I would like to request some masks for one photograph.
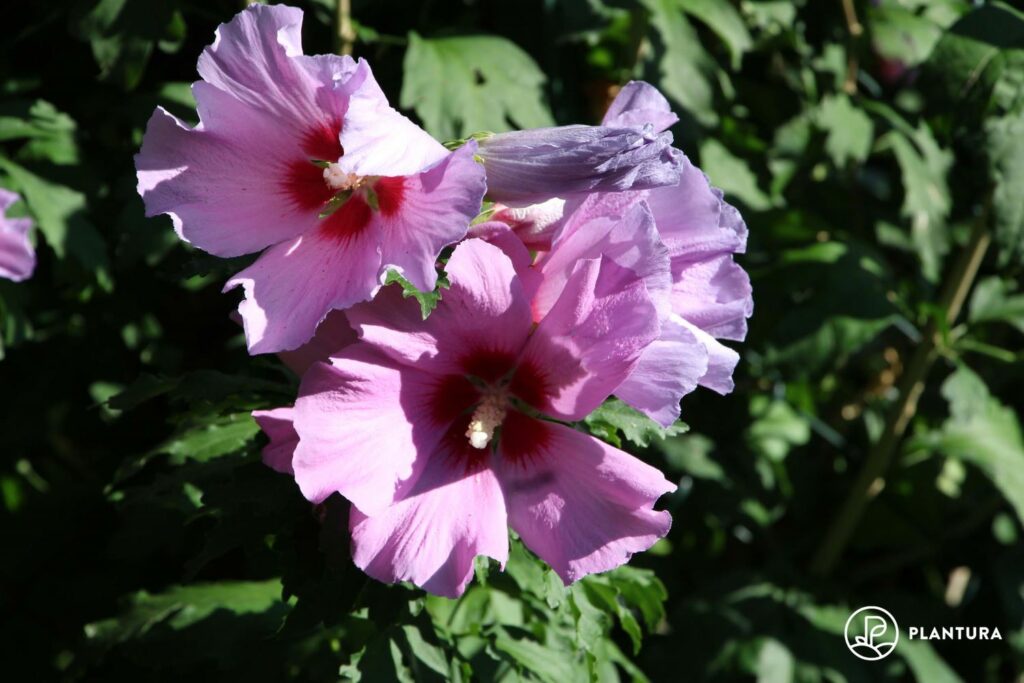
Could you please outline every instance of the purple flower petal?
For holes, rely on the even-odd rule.
[[[531,321],[528,301],[511,263],[496,247],[476,239],[463,242],[454,251],[446,266],[450,287],[443,290],[441,302],[427,320],[423,320],[418,303],[404,298],[393,287],[386,290],[373,302],[353,309],[347,314],[363,340],[374,345],[394,359],[414,367],[439,373],[462,373],[464,360],[476,351],[485,350],[496,355],[517,356],[530,331]]]
[[[676,489],[658,470],[594,438],[559,424],[540,422],[524,416],[517,428],[534,434],[529,452],[521,452],[514,446],[502,443],[498,473],[505,496],[511,527],[519,534],[526,545],[552,567],[567,585],[588,574],[606,571],[626,563],[633,553],[645,550],[667,534],[671,525],[670,513],[653,510],[653,505],[660,496]]]
[[[294,350],[281,352],[277,355],[287,367],[301,377],[312,365],[318,362],[327,362],[331,354],[340,350],[355,342],[359,338],[349,323],[344,312],[340,311],[332,311],[319,325],[314,336],[305,344]],[[242,317],[238,314],[238,323]]]
[[[363,343],[344,348],[331,362],[314,365],[303,378],[294,410],[294,426],[300,438],[293,462],[296,480],[306,499],[319,503],[337,491],[367,514],[379,513],[395,502],[399,485],[406,480],[415,479],[414,468],[419,453],[432,453],[448,426],[439,422],[431,411],[437,388],[431,376],[399,364]]]
[[[656,88],[643,81],[631,81],[622,87],[603,118],[601,125],[615,127],[642,127],[650,124],[656,132],[662,132],[678,122],[678,116],[674,114],[668,101]]]
[[[716,392],[723,395],[730,393],[734,388],[732,375],[739,361],[739,354],[734,350],[722,344],[705,331],[683,319],[678,318],[704,347],[707,353],[707,371],[699,378],[699,384]]]
[[[362,176],[386,175],[390,176],[411,175],[448,157],[448,151],[432,137],[390,106],[383,92],[372,76],[368,65],[361,60],[354,77],[339,85],[339,92],[347,97],[348,106],[339,138],[345,154],[338,162],[342,169]],[[479,202],[474,211],[479,209]]]
[[[568,420],[580,420],[597,407],[633,370],[643,352],[660,334],[657,310],[642,280],[634,273],[607,258],[580,260],[567,281],[559,298],[539,324],[524,350],[522,363],[542,378],[546,397],[545,404],[537,407],[549,414]]]
[[[691,331],[708,354],[708,370],[698,383],[720,393],[727,393],[734,387],[731,376],[739,355],[714,339],[743,340],[747,331],[747,320],[753,312],[753,300],[749,277],[733,259],[734,254],[743,252],[746,248],[747,228],[738,211],[723,200],[723,193],[710,185],[705,175],[683,156],[680,167],[681,175],[677,184],[651,189],[645,194],[660,235],[670,253],[672,276],[671,309]],[[624,122],[647,122],[658,128],[669,106],[656,89],[644,83],[631,83],[622,90],[610,109],[605,121],[606,125],[620,125]]]
[[[560,295],[571,272],[577,262],[583,259],[607,257],[618,265],[633,272],[637,278],[642,279],[659,312],[659,317],[667,316],[671,283],[668,254],[659,237],[652,214],[638,193],[592,194],[568,217],[564,226],[552,245],[551,251],[539,257],[536,267],[543,279],[534,298],[533,307],[535,319],[543,317]]]
[[[566,206],[566,200],[555,197],[539,204],[533,204],[523,207],[509,207],[497,204],[498,210],[494,213],[493,220],[501,222],[509,226],[526,246],[537,249],[546,250],[550,249],[552,240],[563,224]]]
[[[463,237],[471,215],[476,213],[484,189],[482,169],[471,158],[471,150],[450,155],[433,168],[415,176],[381,178],[373,185],[379,208],[371,208],[361,195],[353,195],[346,203],[319,223],[317,229],[291,242],[279,244],[264,252],[254,264],[230,279],[224,290],[243,285],[246,297],[240,306],[250,352],[260,353],[294,349],[311,339],[317,326],[331,310],[348,308],[375,295],[389,265],[398,266],[418,289],[432,290],[436,282],[435,255],[445,246]]]
[[[533,257],[528,248],[519,237],[516,231],[505,222],[493,220],[476,224],[470,227],[468,237],[481,239],[497,247],[511,260],[515,272],[521,279],[528,273],[533,262]]]
[[[243,318],[248,348],[254,354],[296,349],[312,338],[317,327],[331,310],[346,307],[371,297],[379,287],[380,256],[377,247],[379,227],[366,218],[371,211],[351,201],[331,217],[343,228],[338,236],[324,229],[269,248],[253,264],[230,279],[225,286],[225,291],[242,285],[246,296],[237,309]]]
[[[405,178],[401,187],[401,208],[390,215],[382,207],[381,222],[383,231],[382,248],[382,260],[385,268],[395,267],[416,287],[422,291],[432,291],[436,285],[437,273],[434,263],[437,255],[443,248],[461,239],[465,234],[469,220],[478,213],[486,186],[483,168],[473,159],[475,144],[467,144],[450,155],[446,152],[441,161],[425,172]]]
[[[683,172],[678,186],[658,188],[647,193],[646,198],[657,223],[659,233],[674,260],[694,261],[723,254],[741,253],[745,250],[747,233],[746,227],[736,210],[722,200],[722,193],[710,185],[705,175],[686,158],[682,165]]]
[[[293,426],[294,410],[291,406],[268,410],[253,411],[252,415],[260,427],[271,441],[262,451],[262,458],[264,463],[276,471],[287,474],[293,474],[292,462],[295,450],[299,441],[299,437]]]
[[[454,598],[462,594],[473,575],[473,559],[479,555],[489,556],[504,565],[508,556],[507,520],[503,495],[494,473],[485,467],[467,469],[442,449],[430,455],[423,473],[398,501],[376,515],[368,516],[357,509],[352,510],[350,521],[353,561],[369,575],[383,582],[409,581],[434,594]]]
[[[741,341],[745,338],[747,330],[747,319],[752,314],[753,306],[749,276],[729,255],[722,255],[705,260],[687,263],[673,262],[673,275],[672,308],[675,313],[717,338]]]
[[[643,412],[666,428],[680,417],[680,402],[683,396],[693,391],[707,374],[709,367],[709,353],[694,331],[690,330],[685,322],[676,315],[662,321],[661,337],[644,350],[637,365],[630,375],[614,390],[615,395],[634,408]]]
[[[495,134],[480,140],[479,149],[487,171],[488,197],[504,203],[522,205],[539,203],[555,197],[563,198],[578,194],[602,191],[609,192],[656,187],[678,183],[680,153],[671,147],[671,133],[654,133],[652,128],[614,128],[599,126],[565,126]]]

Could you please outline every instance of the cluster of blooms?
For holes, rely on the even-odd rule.
[[[32,275],[36,262],[35,252],[29,238],[29,234],[33,224],[30,218],[11,218],[6,215],[8,208],[20,200],[20,195],[0,187],[0,277],[18,282],[25,280]]]
[[[473,136],[451,151],[390,107],[365,61],[331,55],[305,56],[300,45],[301,11],[289,7],[252,5],[222,27],[199,61],[201,80],[193,86],[201,123],[193,129],[160,108],[151,118],[137,162],[139,189],[150,215],[169,213],[181,238],[219,257],[263,252],[225,286],[245,290],[239,309],[250,353],[276,353],[302,377],[295,405],[253,414],[270,439],[263,458],[272,468],[293,475],[304,496],[316,504],[338,492],[351,503],[350,526],[354,563],[383,582],[408,581],[443,596],[462,594],[479,555],[506,562],[510,528],[567,583],[620,565],[667,533],[672,519],[654,503],[675,487],[656,469],[572,427],[613,394],[665,426],[678,419],[680,398],[700,385],[728,393],[738,356],[718,339],[742,340],[752,308],[748,278],[731,256],[745,247],[745,227],[739,215],[676,148],[667,129],[677,120],[655,88],[637,81],[624,87],[600,126],[575,126]],[[418,302],[383,284],[391,270],[424,292],[437,285],[439,259],[449,281],[435,310],[424,320]]]

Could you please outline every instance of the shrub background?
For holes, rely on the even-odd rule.
[[[1004,3],[951,0],[722,1],[694,0],[495,2],[352,0],[348,22],[333,0],[304,1],[306,53],[350,49],[369,60],[388,95],[441,140],[485,130],[598,120],[619,83],[643,77],[664,90],[682,116],[675,139],[746,216],[756,307],[732,396],[699,391],[683,400],[686,433],[664,437],[611,405],[584,425],[667,471],[680,490],[662,502],[676,518],[669,538],[619,571],[587,579],[568,591],[516,542],[506,574],[481,563],[476,584],[457,602],[368,581],[347,559],[344,503],[335,499],[312,511],[290,481],[259,464],[263,440],[247,411],[291,401],[298,381],[272,357],[247,358],[239,328],[227,318],[238,296],[218,293],[223,281],[247,262],[213,259],[178,242],[167,218],[144,219],[131,164],[146,121],[157,103],[194,122],[190,89],[199,52],[243,3],[193,0],[79,0],[19,4],[7,10],[0,60],[0,185],[19,191],[37,224],[38,270],[26,284],[0,281],[0,495],[0,637],[6,680],[292,679],[569,681],[1011,681],[1024,670],[1024,439],[1021,434],[1024,216],[1024,14]],[[850,610],[868,603],[886,606],[904,628],[904,641],[884,662],[864,663],[847,652],[841,632]],[[913,624],[998,626],[1004,639],[990,642],[910,642],[905,629]]]

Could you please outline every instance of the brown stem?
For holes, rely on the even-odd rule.
[[[356,35],[352,21],[351,14],[351,0],[337,0],[336,11],[336,30],[338,41],[338,46],[337,53],[344,55],[351,55],[353,51]]]
[[[927,326],[920,342],[914,351],[898,386],[899,398],[890,409],[882,435],[870,450],[856,479],[812,560],[810,569],[813,574],[824,576],[831,573],[844,551],[868,504],[884,487],[884,478],[896,449],[916,411],[918,401],[924,389],[927,376],[938,354],[937,349],[941,331],[939,321],[933,319]],[[944,315],[944,322],[947,326],[956,320],[971,288],[983,258],[991,241],[988,218],[991,201],[989,197],[973,226],[969,241],[954,265],[937,302]]]
[[[849,38],[847,42],[847,72],[843,87],[845,92],[851,95],[857,93],[857,81],[859,68],[855,45],[857,38],[863,34],[863,25],[859,22],[853,0],[842,0],[842,4]]]

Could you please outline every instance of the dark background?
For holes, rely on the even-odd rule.
[[[565,589],[517,544],[506,575],[481,564],[478,580],[458,603],[368,581],[348,561],[341,500],[311,511],[291,482],[258,462],[263,440],[246,412],[292,401],[297,380],[272,357],[248,358],[238,327],[227,318],[239,295],[218,293],[224,280],[248,261],[214,259],[180,244],[165,217],[145,220],[131,162],[155,105],[195,121],[189,89],[199,52],[243,3],[178,0],[82,0],[19,4],[6,10],[0,62],[0,182],[27,200],[14,210],[34,217],[40,265],[28,283],[0,282],[0,639],[5,680],[294,679],[433,680],[984,681],[1018,681],[1024,655],[1024,444],[1020,426],[1024,300],[1020,285],[1024,224],[1024,15],[1008,4],[950,0],[818,1],[360,2],[351,3],[353,34],[339,37],[334,1],[303,2],[307,54],[350,48],[368,60],[390,99],[442,140],[484,130],[597,121],[621,82],[643,77],[663,89],[681,115],[675,140],[741,210],[750,227],[750,247],[740,261],[752,276],[756,307],[733,395],[698,391],[682,403],[688,434],[666,438],[593,420],[589,427],[666,470],[681,486],[666,502],[676,521],[669,538],[625,568]],[[871,603],[889,608],[905,631],[895,653],[882,662],[863,663],[846,651],[841,632],[851,610]],[[911,642],[907,626],[998,626],[1003,640],[988,642]]]

